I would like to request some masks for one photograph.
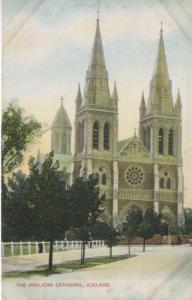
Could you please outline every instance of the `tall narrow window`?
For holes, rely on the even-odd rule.
[[[146,131],[146,144],[145,145],[148,150],[150,150],[150,127],[148,127]]]
[[[171,181],[169,177],[167,180],[167,187],[166,185],[167,189],[171,189]]]
[[[103,144],[104,150],[109,150],[109,124],[107,123],[105,123],[104,127]]]
[[[102,185],[106,185],[106,174],[104,172],[102,175]]]
[[[97,121],[95,123],[94,121],[93,130],[93,149],[98,149],[99,147],[99,125]]]
[[[164,178],[160,178],[160,189],[163,189],[164,187]]]
[[[173,129],[171,129],[169,130],[168,145],[168,153],[169,155],[173,155],[173,136],[174,134]]]
[[[164,148],[163,150],[164,146],[164,132],[162,128],[160,128],[159,131],[158,140],[158,144],[159,154],[163,154],[164,152]]]

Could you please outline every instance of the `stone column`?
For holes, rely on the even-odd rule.
[[[182,167],[181,165],[177,167],[178,184],[177,191],[177,225],[180,227],[184,226],[184,219],[183,202],[183,176]]]
[[[113,224],[116,228],[118,224],[118,178],[119,180],[118,175],[119,177],[118,170],[118,161],[113,161],[113,214],[112,212],[113,216]]]
[[[158,164],[154,164],[154,209],[157,214],[159,213],[159,203],[158,199],[159,187],[159,168]]]

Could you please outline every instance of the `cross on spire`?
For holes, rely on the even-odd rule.
[[[163,22],[161,20],[161,30],[160,30],[162,34],[163,30]]]
[[[62,97],[61,95],[60,102],[61,100],[61,105],[63,105],[64,99],[63,95]]]
[[[97,21],[99,21],[100,15],[100,0],[97,0]]]

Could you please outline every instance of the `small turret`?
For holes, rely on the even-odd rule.
[[[178,90],[177,97],[175,105],[175,113],[178,115],[182,114],[181,113],[182,106],[181,101],[179,88]]]
[[[51,127],[51,133],[52,131],[51,138],[51,150],[56,154],[71,154],[71,131],[72,129],[70,121],[67,113],[63,105],[63,101],[64,101],[63,97],[61,97],[61,103],[60,107],[57,112],[55,118]]]
[[[78,111],[81,106],[82,102],[82,98],[80,84],[78,84],[78,90],[75,102],[76,104],[76,111]]]
[[[139,111],[140,109],[140,118],[141,120],[144,116],[146,112],[146,107],[144,95],[144,92],[142,91],[141,103],[140,106]]]
[[[113,92],[111,97],[112,103],[112,105],[117,106],[118,100],[118,96],[116,84],[116,81],[114,81],[114,85]]]

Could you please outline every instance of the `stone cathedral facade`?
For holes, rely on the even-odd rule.
[[[145,210],[150,207],[154,208],[156,212],[161,213],[171,227],[183,226],[183,183],[182,160],[182,141],[181,101],[179,91],[175,102],[173,101],[172,92],[172,83],[169,77],[164,45],[163,34],[161,29],[155,68],[150,83],[149,94],[147,102],[142,94],[139,110],[139,137],[135,132],[134,136],[121,141],[118,140],[118,124],[119,120],[118,109],[119,101],[116,82],[112,93],[110,93],[108,80],[108,72],[106,67],[100,29],[99,20],[97,20],[96,30],[90,63],[87,71],[84,92],[82,93],[79,85],[75,103],[76,107],[74,128],[75,132],[75,144],[74,155],[71,154],[71,135],[72,127],[62,100],[51,128],[51,147],[55,154],[55,159],[60,161],[60,170],[66,183],[70,185],[75,177],[94,173],[101,191],[105,192],[106,197],[105,210],[102,217],[107,222],[112,219],[115,226],[122,228],[127,212],[133,205]],[[38,158],[41,162],[44,158],[44,155],[39,153]]]

